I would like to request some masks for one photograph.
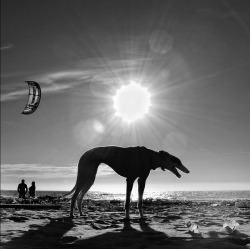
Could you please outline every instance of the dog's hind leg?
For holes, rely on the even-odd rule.
[[[71,201],[70,216],[71,217],[73,218],[74,216],[74,211],[76,200],[80,191],[81,191],[81,189],[78,185],[72,197]]]
[[[97,171],[97,170],[94,172],[90,175],[89,175],[87,179],[85,180],[84,185],[77,199],[77,204],[80,215],[81,216],[83,216],[82,209],[82,204],[83,198],[84,196],[93,184],[94,183]]]
[[[83,191],[81,191],[78,196],[77,199],[77,204],[78,210],[80,214],[80,216],[83,216],[82,209],[82,202],[84,195]]]
[[[76,201],[77,199],[77,202],[80,214],[82,214],[82,210],[81,205],[83,197],[85,194],[87,192],[94,182],[97,171],[99,164],[98,162],[92,162],[88,157],[88,155],[84,154],[80,159],[79,163],[78,164],[78,172],[77,179],[75,187],[75,191],[72,197],[71,202],[70,217],[74,218],[73,217],[74,213],[74,209]],[[80,195],[78,199],[78,197],[79,193]]]

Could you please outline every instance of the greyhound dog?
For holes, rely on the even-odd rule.
[[[190,173],[188,169],[182,165],[181,160],[165,151],[157,152],[147,148],[138,146],[136,147],[129,147],[125,148],[113,146],[107,146],[105,147],[96,147],[84,153],[80,159],[78,165],[78,173],[76,183],[73,189],[68,193],[63,196],[65,197],[73,194],[71,201],[70,217],[74,217],[74,208],[76,201],[80,215],[82,216],[82,202],[83,198],[94,182],[98,167],[102,163],[103,163],[109,166],[118,174],[126,178],[127,184],[126,190],[125,211],[126,219],[129,219],[130,197],[134,181],[138,178],[138,205],[137,205],[141,219],[143,217],[142,206],[143,194],[147,177],[149,176],[150,170],[154,170],[159,167],[163,170],[167,169],[180,178],[181,176],[176,168],[181,170],[186,173]]]

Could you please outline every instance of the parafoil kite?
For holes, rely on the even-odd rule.
[[[28,100],[24,110],[23,110],[22,114],[26,114],[27,115],[33,113],[37,108],[40,102],[41,96],[41,89],[38,83],[34,81],[24,81],[28,84],[29,88],[29,91]]]

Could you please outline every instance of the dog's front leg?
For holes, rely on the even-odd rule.
[[[138,181],[138,207],[137,205],[141,219],[143,218],[142,204],[143,202],[143,195],[145,187],[146,179],[144,178],[139,178]]]
[[[126,193],[125,209],[125,215],[126,219],[129,219],[129,215],[130,203],[130,199],[131,193],[133,186],[134,180],[136,179],[128,179],[127,177],[126,182],[127,180]]]

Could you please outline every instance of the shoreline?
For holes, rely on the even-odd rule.
[[[243,190],[239,191],[232,191],[228,190],[224,191],[216,190],[218,191],[176,191],[154,192],[156,191],[149,192],[145,191],[144,195],[144,199],[151,199],[155,200],[159,199],[172,200],[177,200],[208,201],[235,201],[250,200],[250,191]],[[113,193],[98,191],[90,191],[85,195],[84,199],[93,198],[91,199],[106,200],[125,200],[125,193]],[[36,197],[42,197],[46,196],[57,197],[61,197],[69,191],[51,191],[45,190],[47,191],[37,190],[36,193]],[[16,190],[0,190],[0,197],[5,198],[18,198],[18,194]],[[131,198],[132,201],[137,201],[137,194],[132,193]]]

